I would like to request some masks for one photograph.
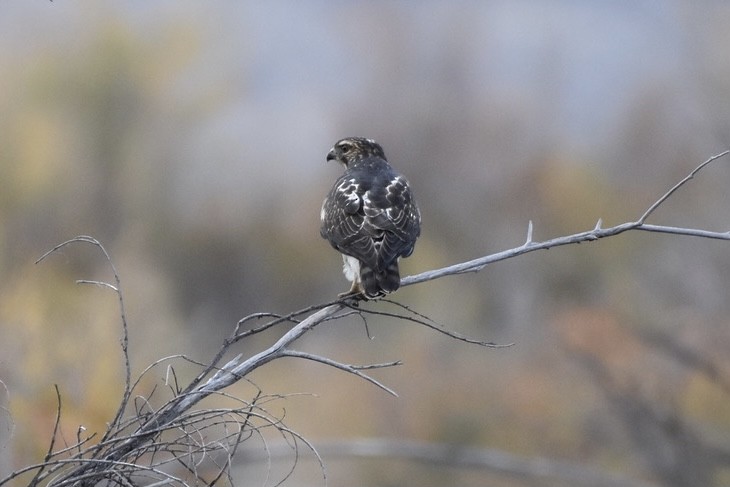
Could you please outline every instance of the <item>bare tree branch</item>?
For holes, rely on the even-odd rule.
[[[401,286],[407,286],[451,275],[480,271],[488,264],[512,258],[538,250],[543,250],[566,245],[595,241],[599,239],[614,236],[628,231],[635,230],[726,240],[730,240],[730,231],[720,232],[714,232],[705,230],[645,224],[646,219],[675,192],[693,178],[701,170],[714,161],[730,154],[729,150],[711,157],[697,167],[656,201],[635,221],[623,223],[609,228],[603,228],[600,218],[592,230],[555,238],[541,242],[532,241],[533,225],[529,221],[526,241],[520,246],[469,261],[434,270],[426,271],[416,275],[406,277],[401,280]]]
[[[394,391],[362,371],[399,365],[399,361],[358,366],[345,364],[329,358],[297,350],[292,347],[302,336],[321,324],[354,314],[383,316],[425,326],[456,340],[485,347],[501,346],[491,342],[470,338],[442,327],[429,318],[395,301],[382,300],[400,308],[397,313],[363,306],[353,299],[314,305],[286,315],[271,313],[256,313],[241,319],[210,362],[200,363],[183,356],[166,357],[145,368],[137,380],[132,382],[128,346],[128,332],[121,281],[108,253],[95,238],[80,236],[58,245],[43,255],[38,262],[71,243],[88,243],[100,248],[115,277],[113,283],[79,279],[79,284],[91,284],[112,290],[117,295],[122,325],[122,348],[126,374],[124,388],[118,410],[99,442],[91,443],[94,433],[84,438],[80,428],[77,433],[76,444],[53,450],[60,431],[60,393],[57,419],[48,452],[42,463],[19,469],[0,481],[0,486],[29,472],[34,472],[31,486],[44,481],[52,487],[93,485],[103,480],[116,485],[137,485],[142,477],[145,483],[188,485],[187,481],[160,468],[174,462],[180,465],[198,482],[211,485],[223,478],[240,443],[257,436],[269,450],[262,431],[272,428],[290,445],[296,457],[288,478],[297,462],[299,442],[312,450],[320,463],[325,483],[326,473],[322,459],[311,443],[284,424],[283,418],[269,413],[263,406],[281,396],[264,396],[258,388],[254,398],[247,402],[227,394],[224,389],[246,378],[248,374],[274,360],[286,357],[315,361],[355,375],[394,395]],[[583,242],[590,242],[634,230],[726,240],[730,240],[730,233],[647,224],[646,220],[677,191],[710,163],[727,155],[729,150],[707,159],[660,197],[636,220],[604,229],[600,219],[593,229],[540,242],[533,241],[533,224],[528,222],[526,241],[518,247],[464,262],[403,278],[400,285],[407,286],[447,276],[482,270],[486,265],[534,251]],[[592,472],[554,462],[546,463],[539,459],[525,463],[503,458],[493,466],[495,471],[521,471],[529,478],[553,477],[569,478],[587,485],[641,485],[637,482],[623,483],[621,478],[597,477]],[[246,338],[279,325],[292,326],[274,344],[250,357],[236,356],[221,364],[233,345]],[[159,394],[171,394],[171,398],[158,407],[159,400],[152,401],[156,388],[145,394],[137,392],[143,376],[159,366],[167,366],[165,386]],[[415,457],[447,458],[448,450],[413,444],[400,444],[398,449]],[[179,383],[173,366],[174,360],[185,360],[202,368],[186,386]],[[211,395],[234,401],[235,407],[195,410],[196,405]],[[206,481],[200,467],[205,461],[216,467],[215,475]],[[461,460],[471,458],[469,449],[461,449]]]
[[[607,487],[659,487],[655,484],[638,480],[619,474],[611,473],[574,463],[539,457],[524,458],[502,450],[470,447],[460,445],[403,440],[388,438],[364,438],[356,440],[324,442],[317,446],[320,454],[329,458],[346,457],[392,459],[405,459],[439,467],[479,469],[512,477],[533,480],[559,480],[572,486]],[[284,445],[269,446],[266,458],[256,451],[246,451],[245,462],[251,462],[261,460],[286,459],[290,453]]]

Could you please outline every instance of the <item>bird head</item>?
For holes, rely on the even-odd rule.
[[[338,161],[347,168],[361,160],[371,157],[379,157],[385,160],[385,155],[383,149],[378,143],[371,139],[359,137],[350,137],[342,139],[336,143],[329,152],[327,156],[327,161],[334,160]]]

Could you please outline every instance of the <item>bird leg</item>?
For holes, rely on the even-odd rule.
[[[339,293],[338,296],[339,299],[343,299],[352,298],[358,296],[362,299],[366,299],[362,288],[360,284],[359,280],[355,279],[352,283],[352,285],[349,291],[343,293]]]

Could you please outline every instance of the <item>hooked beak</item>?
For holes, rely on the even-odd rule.
[[[328,153],[326,159],[328,162],[337,158],[336,157],[334,146]]]

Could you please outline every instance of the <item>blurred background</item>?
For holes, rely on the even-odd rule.
[[[423,214],[423,233],[414,253],[402,266],[405,276],[521,245],[531,219],[536,241],[590,229],[600,217],[607,226],[633,220],[696,165],[730,145],[730,3],[723,1],[356,1],[126,2],[60,1],[1,2],[0,21],[0,475],[44,458],[56,413],[55,383],[63,398],[63,432],[71,442],[79,426],[101,432],[116,410],[124,380],[116,295],[100,287],[74,285],[75,279],[113,279],[100,250],[85,244],[68,247],[36,266],[35,260],[58,243],[84,233],[104,243],[119,272],[126,301],[133,375],[163,355],[184,354],[202,362],[211,357],[239,319],[253,312],[287,312],[329,300],[347,288],[339,257],[319,235],[319,204],[342,168],[324,161],[330,146],[343,136],[358,135],[378,139],[390,160],[412,183]],[[316,446],[367,439],[425,442],[499,451],[520,459],[575,466],[656,486],[730,486],[730,246],[725,242],[633,232],[587,245],[563,247],[495,264],[480,272],[404,288],[394,298],[459,333],[515,346],[497,351],[464,344],[406,322],[369,317],[370,340],[360,319],[329,323],[305,337],[299,348],[352,364],[402,360],[404,365],[372,374],[399,393],[398,399],[354,377],[314,363],[286,359],[270,364],[250,377],[266,394],[302,393],[269,406]],[[565,478],[510,475],[486,468],[455,468],[394,457],[362,459],[325,455],[329,485],[493,485],[500,486],[577,485]],[[730,226],[730,160],[721,158],[654,213],[652,223],[726,231]],[[314,456],[304,453],[288,485],[323,485]],[[265,464],[242,455],[232,472],[239,485],[265,473]],[[280,329],[237,346],[236,353],[253,354],[276,340]]]

